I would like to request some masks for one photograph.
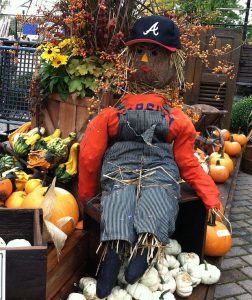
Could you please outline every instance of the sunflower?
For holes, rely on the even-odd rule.
[[[52,61],[51,65],[55,68],[57,68],[62,65],[66,65],[67,64],[68,56],[66,55],[62,55],[58,54]]]
[[[51,61],[54,60],[54,59],[60,51],[59,48],[55,47],[48,47],[50,48],[45,48],[44,52],[41,55],[41,57],[42,59]]]
[[[72,39],[65,39],[59,43],[58,46],[60,48],[66,47],[65,46],[70,44],[71,40]]]

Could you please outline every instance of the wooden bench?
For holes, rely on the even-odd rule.
[[[203,259],[203,253],[205,234],[207,216],[207,212],[200,198],[196,194],[194,190],[187,184],[183,183],[181,187],[182,200],[180,204],[180,209],[176,224],[176,231],[172,237],[178,240],[182,247],[183,251],[189,252],[191,251],[196,253]],[[85,220],[86,228],[89,233],[88,248],[88,256],[87,271],[91,276],[95,276],[96,267],[99,259],[95,252],[100,242],[99,238],[100,208],[100,203],[98,198],[87,202],[84,207],[85,213]],[[237,175],[240,167],[241,157],[233,159],[235,166],[234,170],[225,184],[217,184],[220,191],[220,199],[225,210],[225,215],[228,217],[236,184]],[[202,284],[195,288],[192,295],[186,299],[190,300],[212,300],[214,295],[215,285],[208,286]],[[208,261],[218,266],[221,264],[222,258],[207,258]],[[176,296],[176,299],[182,300],[183,298]]]

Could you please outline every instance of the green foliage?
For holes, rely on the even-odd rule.
[[[252,94],[251,96],[245,97],[240,100],[233,105],[231,113],[231,131],[234,132],[238,132],[243,133],[247,135],[251,129],[252,127]]]
[[[39,83],[40,89],[47,91],[51,93],[59,93],[62,99],[65,100],[70,93],[76,93],[82,97],[94,95],[95,92],[98,86],[97,81],[101,79],[102,75],[108,70],[112,68],[113,64],[101,60],[95,56],[91,56],[84,59],[82,58],[72,58],[67,65],[62,65],[58,68],[54,68],[49,62],[45,62],[42,66],[38,74],[40,81]]]

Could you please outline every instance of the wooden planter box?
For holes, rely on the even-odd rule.
[[[14,239],[25,239],[29,241],[32,246],[19,248],[0,248],[6,256],[5,273],[5,280],[2,280],[2,285],[5,286],[6,294],[5,299],[0,297],[2,300],[19,300],[23,299],[30,300],[44,300],[46,292],[46,279],[47,257],[47,246],[42,241],[42,210],[34,209],[8,209],[4,208],[0,210],[0,236],[4,239],[6,243]]]
[[[242,159],[241,167],[243,171],[249,174],[252,174],[252,144],[247,144],[245,147],[243,154]]]
[[[76,132],[78,141],[80,141],[87,125],[88,121],[91,117],[89,113],[89,109],[93,109],[90,107],[95,103],[96,99],[86,97],[82,99],[78,97],[74,94],[70,95],[64,102],[60,97],[59,94],[50,94],[47,99],[45,105],[41,110],[37,107],[33,113],[32,123],[32,127],[41,126],[45,127],[47,134],[51,134],[57,128],[61,129],[62,132],[61,137],[66,138],[70,132]],[[103,108],[108,106],[112,104],[113,100],[111,94],[103,94],[100,99],[100,107]]]

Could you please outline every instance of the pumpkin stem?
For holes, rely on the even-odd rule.
[[[203,260],[205,266],[205,270],[208,271],[208,264],[206,260]]]
[[[160,274],[161,284],[164,284],[165,282],[162,276]]]
[[[160,296],[159,299],[162,299],[160,300],[164,299],[164,295],[170,291],[168,290],[164,291]]]
[[[213,208],[212,210],[211,208],[211,212],[210,217],[208,221],[207,225],[212,226],[216,226],[216,222],[215,224],[216,220],[216,215]]]
[[[221,166],[220,160],[217,160],[216,162],[216,166]]]

